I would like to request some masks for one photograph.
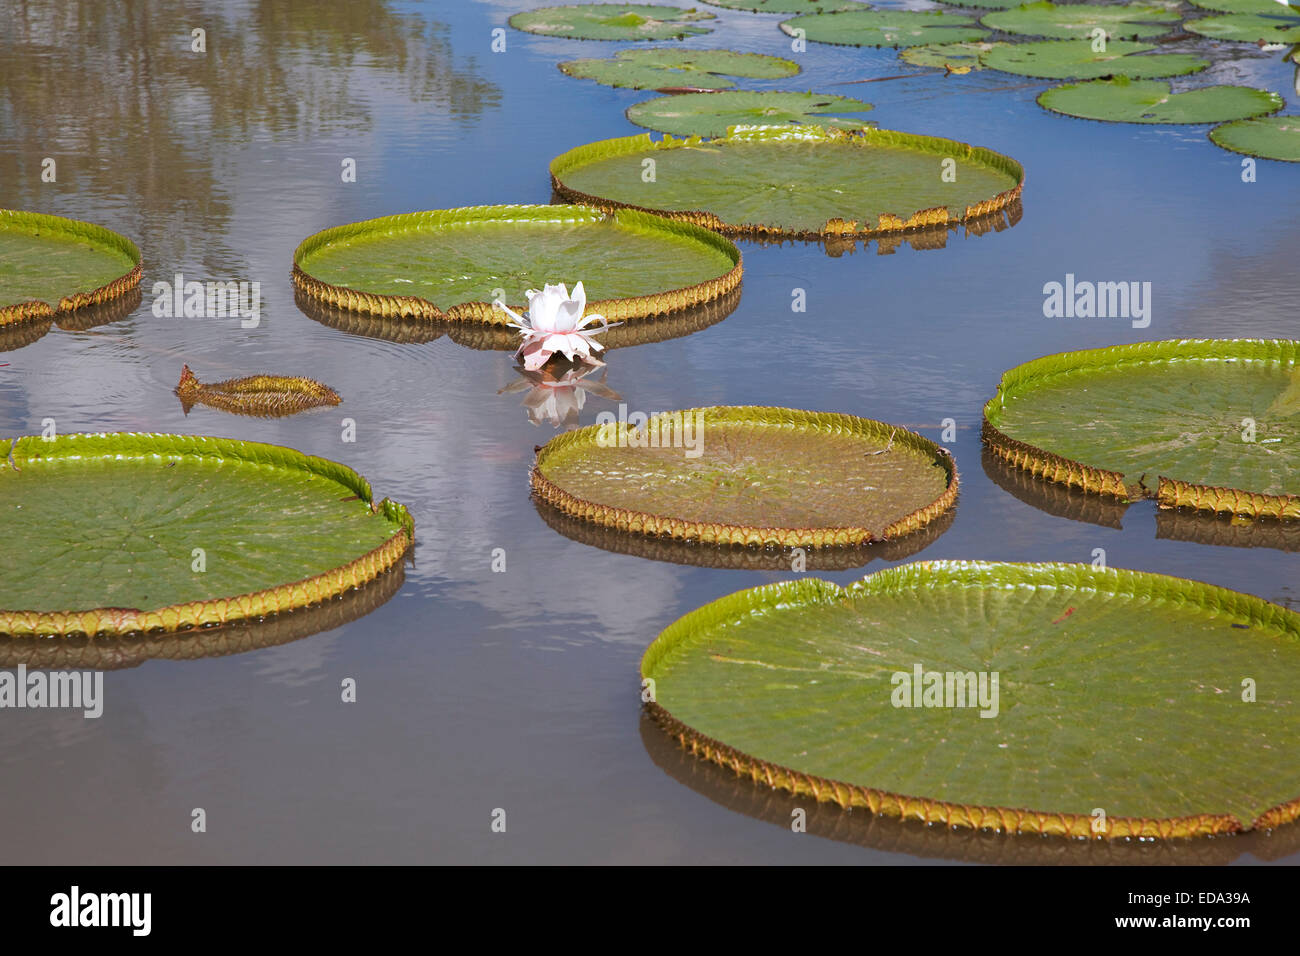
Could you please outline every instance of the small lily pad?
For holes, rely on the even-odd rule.
[[[1209,133],[1209,137],[1215,144],[1232,151],[1263,158],[1291,162],[1300,162],[1300,116],[1288,115],[1235,121],[1213,128]]]
[[[526,291],[552,283],[584,283],[588,295],[587,308],[613,322],[673,312],[719,298],[739,285],[742,270],[740,254],[733,243],[706,229],[634,210],[603,212],[589,207],[556,205],[470,207],[397,215],[328,229],[305,240],[295,252],[293,277],[298,290],[319,301],[371,315],[506,326],[509,318],[491,303],[500,298],[517,311],[525,310]]]
[[[787,14],[792,13],[816,13],[870,8],[868,4],[857,0],[700,0],[708,5],[750,12]]]
[[[134,243],[125,237],[98,225],[51,215],[0,209],[0,327],[34,319],[49,319],[58,314],[113,301],[137,289],[141,278],[141,253]]]
[[[1275,0],[1188,0],[1193,6],[1202,9],[1226,13],[1240,13],[1270,16],[1285,16],[1289,15],[1300,16],[1300,5],[1282,4]]]
[[[939,11],[852,10],[854,11],[811,14],[797,17],[779,24],[782,30],[792,36],[798,36],[798,31],[803,31],[806,39],[827,44],[873,47],[900,47],[980,40],[987,36],[987,31],[979,27],[970,16]]]
[[[1243,339],[1162,341],[1060,354],[1031,361],[1004,373],[996,396],[985,405],[984,441],[1000,459],[1050,481],[1124,501],[1153,496],[1162,507],[1233,513],[1247,517],[1300,518],[1300,341]],[[1093,314],[1115,314],[1126,283],[1108,283],[1107,290],[1090,284],[1072,290],[1077,313],[1091,292]],[[1086,409],[1086,426],[1081,424],[1079,409]]]
[[[374,501],[369,483],[346,466],[275,445],[196,436],[121,434],[61,435],[48,441],[36,436],[0,441],[0,500],[6,547],[0,550],[0,635],[149,633],[253,620],[319,603],[367,583],[402,560],[413,539],[413,524],[405,508],[388,500]]]
[[[663,631],[645,653],[640,667],[651,717],[687,750],[761,786],[886,816],[954,827],[1101,839],[1198,837],[1277,827],[1300,815],[1300,614],[1253,596],[1170,576],[1073,564],[945,562],[918,562],[880,571],[846,588],[809,577],[734,593],[689,613]],[[1242,702],[1242,675],[1269,674],[1269,692]]]
[[[958,474],[947,451],[905,428],[851,416],[762,407],[716,407],[663,413],[645,420],[601,423],[558,436],[539,449],[531,480],[535,495],[567,515],[622,532],[697,541],[702,544],[783,547],[854,547],[911,534],[937,519],[955,504]]]
[[[1151,37],[1167,33],[1181,18],[1179,13],[1162,6],[1138,4],[1108,5],[1078,4],[1056,4],[1043,1],[989,14],[980,20],[984,26],[1013,34],[1063,39],[1087,39],[1097,27],[1105,30],[1108,37],[1120,38]]]
[[[938,0],[946,5],[987,10],[1003,10],[1015,8],[1023,5],[1024,0]]]
[[[1130,41],[1117,40],[1109,42],[1104,53],[1094,52],[1091,42],[1086,40],[1048,40],[1005,45],[990,51],[981,58],[984,66],[1017,75],[1055,79],[1090,79],[1109,76],[1126,76],[1132,78],[1161,78],[1193,73],[1207,68],[1210,61],[1186,54],[1139,55],[1158,49],[1155,45]]]
[[[614,57],[577,59],[560,63],[559,68],[568,75],[591,80],[612,87],[640,89],[661,89],[671,87],[687,87],[697,89],[724,89],[736,86],[732,76],[756,79],[777,79],[796,75],[801,67],[791,60],[762,54],[718,49],[700,50],[681,48],[632,48],[619,51]]]
[[[923,231],[981,219],[1013,206],[1019,198],[1024,171],[1016,161],[991,151],[944,139],[875,129],[851,131],[813,127],[735,127],[726,137],[651,140],[648,134],[596,142],[566,152],[551,162],[552,186],[559,197],[604,208],[647,207],[723,233],[765,238],[853,239]],[[944,168],[954,169],[955,183],[942,175]],[[646,169],[654,169],[653,182],[642,177]]]
[[[1269,16],[1250,14],[1229,14],[1221,16],[1206,17],[1187,22],[1184,27],[1190,32],[1218,40],[1255,43],[1300,43],[1300,11],[1293,15]],[[1276,4],[1279,14],[1286,14],[1289,9]]]
[[[783,123],[857,129],[862,127],[862,121],[844,119],[823,114],[865,112],[874,108],[872,104],[847,97],[814,93],[763,91],[724,91],[671,95],[635,104],[627,110],[627,118],[635,124],[649,129],[681,136],[723,137],[730,127],[741,125],[775,126]]]
[[[312,379],[301,377],[257,375],[211,383],[201,383],[185,364],[176,391],[181,401],[184,413],[188,414],[194,404],[201,404],[233,413],[261,417],[283,417],[313,408],[335,406],[343,401],[333,389]]]
[[[685,38],[710,32],[712,27],[700,25],[700,21],[716,19],[713,13],[673,6],[649,4],[596,4],[545,7],[515,14],[509,18],[509,24],[519,30],[543,35],[592,40],[654,41]]]
[[[899,55],[902,60],[915,66],[944,68],[949,67],[977,69],[983,68],[980,58],[983,53],[1011,45],[1003,42],[965,42],[923,45],[910,47],[901,50]]]
[[[1040,105],[1052,111],[1076,117],[1103,121],[1151,124],[1180,124],[1219,123],[1273,113],[1282,108],[1284,101],[1277,93],[1248,87],[1227,85],[1211,86],[1174,94],[1169,83],[1161,80],[1129,80],[1126,76],[1110,80],[1101,80],[1057,86],[1042,93],[1037,100]]]

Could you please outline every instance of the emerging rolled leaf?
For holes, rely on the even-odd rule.
[[[739,286],[742,273],[741,255],[734,243],[705,228],[629,209],[606,212],[577,205],[468,207],[391,216],[328,229],[309,237],[295,250],[293,279],[298,289],[311,300],[372,316],[508,326],[508,314],[490,304],[499,297],[518,312],[527,310],[525,292],[552,283],[585,283],[588,314],[597,312],[613,323],[680,311],[717,299]]]
[[[1277,93],[1243,86],[1218,85],[1173,94],[1169,82],[1161,80],[1131,80],[1122,76],[1113,79],[1061,85],[1045,91],[1038,98],[1038,103],[1049,110],[1074,117],[1104,121],[1149,124],[1182,124],[1217,123],[1269,114],[1282,108],[1284,101]]]
[[[1095,839],[1195,837],[1282,825],[1300,814],[1300,615],[1252,596],[1178,578],[1080,565],[920,562],[878,572],[847,588],[809,577],[739,592],[702,607],[671,624],[646,651],[640,670],[654,697],[647,710],[686,749],[760,785],[882,815],[948,826]],[[1253,686],[1243,690],[1243,677],[1268,674],[1269,692]]]
[[[873,105],[853,98],[827,94],[774,91],[725,91],[670,95],[635,104],[626,111],[627,118],[635,124],[649,129],[681,136],[724,137],[730,127],[742,125],[776,126],[783,124],[859,129],[863,124],[861,120],[851,120],[825,115],[835,113],[861,113],[873,109]]]
[[[1300,518],[1300,375],[1297,370],[1300,341],[1241,339],[1150,342],[1047,356],[1006,371],[995,395],[984,408],[984,441],[1001,459],[1036,476],[1124,501],[1153,496],[1164,507],[1284,519]]]
[[[876,129],[845,131],[815,127],[736,127],[724,137],[710,140],[665,138],[656,142],[646,135],[610,139],[578,147],[555,158],[550,165],[553,189],[559,197],[607,209],[652,207],[661,214],[730,235],[811,239],[860,238],[939,229],[989,216],[1018,203],[1025,175],[1020,163],[995,152],[944,139]],[[945,181],[939,170],[951,160],[955,181]],[[653,181],[642,178],[645,169],[654,169]]]
[[[0,328],[20,322],[45,319],[71,311],[116,300],[137,289],[141,278],[141,253],[134,243],[125,237],[98,225],[56,216],[0,208]]]
[[[717,407],[660,413],[638,427],[632,422],[598,424],[557,436],[538,451],[531,484],[536,495],[565,514],[618,531],[696,541],[705,545],[740,545],[764,547],[854,547],[916,532],[948,511],[956,501],[958,476],[951,458],[943,448],[904,428],[853,416],[761,407]]]
[[[1240,120],[1224,124],[1210,130],[1208,138],[1217,145],[1232,151],[1262,158],[1290,162],[1300,162],[1300,116],[1289,115]]]
[[[619,88],[656,89],[679,87],[699,89],[724,89],[736,86],[732,76],[760,79],[777,79],[796,75],[801,67],[791,60],[762,54],[719,49],[699,50],[679,48],[625,49],[608,58],[588,58],[562,62],[558,67],[568,75]]]
[[[657,40],[678,39],[710,32],[711,27],[696,25],[701,21],[715,19],[715,15],[707,12],[667,5],[594,3],[578,5],[545,7],[516,14],[509,18],[509,24],[519,30],[543,35],[592,40]]]
[[[830,44],[873,47],[905,47],[930,44],[977,41],[986,38],[989,32],[976,25],[970,16],[940,11],[868,10],[806,14],[781,23],[781,30],[792,36],[798,36],[802,30],[808,40]]]
[[[338,405],[343,399],[331,388],[310,378],[258,375],[207,384],[200,383],[186,364],[176,391],[186,415],[196,403],[235,413],[259,417],[284,417],[312,408]]]
[[[161,632],[253,620],[323,602],[370,581],[399,563],[413,541],[413,523],[405,508],[389,500],[373,501],[369,483],[346,466],[275,445],[193,436],[118,433],[62,436],[47,441],[38,436],[0,441],[0,504],[7,545],[0,553],[0,635],[98,635]]]

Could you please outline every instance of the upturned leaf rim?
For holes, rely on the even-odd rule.
[[[568,224],[605,222],[609,220],[671,236],[684,237],[721,252],[733,263],[728,271],[704,282],[640,296],[589,301],[586,310],[599,313],[611,322],[630,322],[669,314],[719,299],[740,285],[743,274],[743,257],[735,243],[711,230],[639,209],[601,209],[585,204],[525,204],[468,206],[397,214],[327,228],[304,239],[294,251],[292,279],[297,291],[312,301],[344,311],[378,317],[508,327],[509,317],[486,301],[460,302],[443,310],[423,297],[375,293],[326,282],[312,276],[300,266],[305,257],[334,242],[370,233],[385,234],[477,222],[518,222]],[[520,310],[526,309],[526,303],[507,303]]]
[[[12,637],[50,635],[120,636],[138,633],[163,633],[256,620],[314,605],[365,585],[400,562],[414,541],[414,521],[406,507],[387,498],[375,502],[369,481],[346,465],[275,444],[203,436],[157,433],[116,432],[64,434],[47,441],[41,435],[0,439],[0,470],[49,461],[104,462],[170,458],[236,460],[287,471],[303,471],[330,481],[351,492],[395,528],[386,542],[345,564],[306,578],[232,596],[186,602],[146,609],[105,608],[47,611],[0,608],[0,634]]]
[[[1080,564],[939,560],[914,562],[876,571],[846,587],[818,578],[803,578],[759,586],[726,595],[685,614],[663,630],[645,651],[640,664],[641,680],[654,679],[656,665],[678,646],[715,627],[753,615],[804,604],[830,605],[861,597],[943,587],[1065,587],[1207,608],[1248,624],[1268,627],[1300,642],[1300,614],[1255,596],[1198,581],[1154,573]],[[1093,816],[1029,808],[964,804],[917,795],[908,795],[809,774],[758,758],[691,728],[655,699],[644,703],[648,715],[690,754],[729,769],[760,784],[848,809],[864,808],[876,815],[952,827],[1089,839],[1170,839],[1214,836],[1276,827],[1300,819],[1300,796],[1264,810],[1245,826],[1232,814],[1203,813],[1178,817],[1106,817],[1106,829],[1096,833]]]

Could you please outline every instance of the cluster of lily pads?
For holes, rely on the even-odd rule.
[[[804,0],[704,0],[714,6],[772,14],[800,14],[780,21],[780,29],[799,40],[847,46],[899,48],[903,61],[957,75],[985,68],[1038,79],[1071,81],[1045,90],[1037,99],[1044,108],[1064,115],[1102,121],[1153,124],[1215,124],[1209,139],[1226,149],[1275,160],[1300,161],[1300,116],[1274,116],[1285,104],[1277,92],[1221,83],[1175,91],[1169,79],[1204,71],[1221,48],[1207,41],[1245,43],[1280,52],[1300,70],[1300,9],[1274,0],[1200,0],[1114,4],[1030,2],[1011,0],[940,0],[948,5],[983,10],[985,14],[877,9],[855,0],[821,3]],[[626,111],[630,121],[661,133],[718,135],[734,124],[791,122],[849,127],[861,124],[837,115],[868,112],[872,104],[847,97],[809,92],[735,90],[733,77],[779,80],[797,74],[799,64],[784,58],[725,50],[656,48],[623,50],[608,58],[587,58],[561,63],[563,72],[613,86],[659,90],[670,95],[636,104]],[[590,4],[543,8],[511,17],[512,25],[534,33],[592,40],[666,40],[709,33],[712,14],[701,10],[645,4]],[[1158,52],[1172,42],[1195,52]]]
[[[1161,575],[1066,564],[919,562],[875,573],[849,588],[810,578],[736,593],[681,617],[650,645],[640,665],[651,716],[689,751],[763,785],[882,815],[967,827],[1088,837],[1186,837],[1272,827],[1300,818],[1294,744],[1300,732],[1300,614],[1248,595]],[[572,75],[649,88],[721,88],[643,103],[645,125],[680,123],[684,137],[638,135],[577,146],[550,162],[555,204],[429,210],[338,226],[306,238],[294,253],[293,278],[301,303],[333,326],[369,321],[455,334],[478,347],[515,347],[530,382],[581,388],[588,369],[615,340],[652,341],[660,321],[713,322],[735,307],[744,266],[734,238],[827,241],[921,235],[1013,216],[1025,172],[1010,156],[936,137],[804,121],[829,102],[743,100],[728,76],[789,76],[793,63],[726,51],[649,52],[563,65]],[[0,628],[33,660],[53,660],[45,635],[158,636],[270,619],[392,580],[414,538],[412,517],[345,466],[272,445],[192,436],[116,434],[0,441],[0,481],[9,543],[31,559],[0,591]],[[958,466],[946,449],[907,428],[852,415],[763,407],[710,407],[570,430],[538,449],[530,481],[539,513],[558,532],[613,550],[688,563],[741,567],[849,567],[908,556],[944,532],[958,503]],[[1300,520],[1300,342],[1208,341],[1150,343],[1050,356],[1008,371],[983,412],[986,454],[1030,480],[1122,507],[1143,497],[1174,513],[1278,524]],[[1101,68],[1077,49],[1092,29],[1144,37],[1179,18],[1163,8],[1025,5],[973,20],[950,13],[896,15],[837,0],[715,0],[716,5],[770,12],[810,11],[783,24],[815,41],[907,46],[960,72],[930,40],[977,45],[982,66],[1065,71]],[[0,267],[21,276],[13,302],[0,302],[0,327],[46,322],[139,291],[140,250],[102,227],[28,214],[0,213]],[[704,33],[708,11],[647,4],[593,4],[520,13],[513,25],[547,35],[662,40]],[[338,393],[310,379],[260,376],[203,384],[185,367],[177,392],[183,403],[270,415],[338,403]],[[1106,99],[1143,82],[1131,74],[1054,89],[1053,103]],[[985,43],[986,30],[1018,26],[1071,44],[1071,48]],[[62,572],[70,539],[101,571],[92,582]],[[195,575],[196,539],[240,555]],[[1125,65],[1163,58],[1116,38],[1108,47]],[[1269,688],[1246,705],[1234,689],[1249,674],[1269,675]],[[703,140],[695,124],[710,111],[732,128]],[[1206,89],[1202,117],[1240,93]],[[955,182],[933,175],[937,159],[961,167]],[[753,112],[795,124],[735,124]],[[638,173],[650,158],[659,172],[652,189]],[[1096,421],[1074,428],[1085,395]],[[139,659],[100,648],[93,660]],[[84,503],[94,502],[93,534],[86,534]]]

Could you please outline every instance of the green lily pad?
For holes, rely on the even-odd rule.
[[[936,44],[928,44],[902,49],[899,54],[901,60],[913,65],[927,67],[967,67],[971,69],[982,69],[981,55],[992,50],[1011,45],[1000,42],[967,42]]]
[[[640,89],[658,89],[672,87],[688,87],[698,89],[723,89],[735,86],[732,76],[757,79],[779,79],[797,74],[801,68],[795,62],[774,56],[725,50],[696,50],[680,48],[623,49],[612,57],[580,59],[559,63],[560,70],[571,76],[593,80],[606,86]]]
[[[137,288],[141,277],[141,254],[132,241],[101,226],[55,216],[0,208],[0,326],[36,318],[50,318],[56,314],[115,300]]]
[[[509,24],[516,29],[542,35],[592,40],[654,41],[685,38],[710,32],[712,27],[699,25],[700,21],[716,19],[712,13],[673,6],[649,4],[596,4],[545,7],[515,14],[509,18]]]
[[[1125,500],[1153,496],[1162,506],[1280,518],[1300,518],[1300,343],[1292,340],[1168,340],[1068,353],[1038,359],[1005,372],[996,395],[985,407],[984,442],[1003,460],[1052,481]],[[1074,313],[1117,314],[1127,291],[1068,280],[1061,299],[1074,302]],[[1081,425],[1080,409],[1087,409],[1086,425]]]
[[[775,126],[781,124],[830,126],[853,129],[862,128],[863,122],[824,115],[834,113],[860,113],[874,109],[872,104],[847,97],[813,93],[765,91],[725,91],[670,95],[635,104],[626,111],[627,118],[636,125],[662,132],[683,136],[724,136],[732,126],[747,125]]]
[[[987,10],[1003,10],[1015,8],[1023,5],[1024,0],[938,0],[946,5]]]
[[[1104,28],[1108,37],[1125,38],[1157,36],[1168,32],[1181,18],[1177,12],[1160,6],[1138,4],[1110,5],[1074,4],[1059,5],[1043,1],[989,14],[980,20],[984,26],[1014,34],[1063,39],[1089,38],[1095,28]]]
[[[1209,137],[1215,144],[1232,151],[1262,158],[1291,162],[1300,162],[1300,116],[1289,115],[1236,121],[1213,128],[1209,133]]]
[[[655,143],[646,135],[596,142],[568,151],[551,162],[552,185],[560,197],[605,207],[632,206],[655,209],[729,234],[814,238],[870,236],[944,226],[985,216],[1012,205],[1019,196],[1024,170],[1013,160],[990,151],[943,139],[872,129],[851,132],[813,127],[736,128],[726,137],[710,140],[665,138]],[[956,182],[944,182],[943,169],[952,168]],[[648,183],[642,174],[653,167],[655,179]]]
[[[1186,29],[1190,32],[1214,39],[1239,42],[1292,43],[1300,42],[1300,19],[1296,16],[1266,16],[1250,14],[1229,14],[1221,16],[1207,17],[1187,22]],[[1277,5],[1279,13],[1285,14],[1287,9]]]
[[[588,309],[614,322],[677,311],[716,299],[740,284],[740,254],[733,243],[706,229],[631,209],[607,213],[581,206],[523,205],[471,207],[396,215],[328,229],[304,240],[295,253],[294,280],[300,291],[319,301],[371,315],[507,325],[507,315],[490,304],[499,297],[518,312],[526,309],[525,291],[548,284],[584,282]]]
[[[1036,101],[1046,109],[1075,117],[1105,121],[1153,124],[1178,124],[1219,123],[1277,112],[1285,103],[1277,93],[1243,86],[1217,85],[1174,94],[1169,83],[1161,80],[1129,80],[1126,76],[1110,80],[1101,80],[1057,86],[1042,93]]]
[[[815,13],[869,8],[869,4],[856,0],[700,0],[708,5],[751,12],[788,14],[793,13]]]
[[[650,714],[689,751],[766,786],[884,815],[950,826],[1099,838],[1203,836],[1276,826],[1300,814],[1300,615],[1255,597],[1184,579],[1083,565],[922,562],[880,571],[845,589],[813,577],[742,591],[695,610],[669,626],[648,649],[640,665]],[[1247,678],[1260,689],[1246,701],[1242,687]]]
[[[829,44],[874,47],[906,47],[919,45],[982,40],[988,32],[980,28],[970,16],[939,11],[856,10],[852,11],[803,15],[781,23],[781,30],[792,36],[798,36],[797,30],[803,30],[807,40]]]
[[[662,413],[645,421],[603,422],[558,436],[539,449],[531,480],[535,495],[567,515],[624,532],[698,541],[702,544],[790,547],[853,547],[914,533],[947,512],[956,500],[957,475],[950,456],[938,445],[904,428],[852,416],[760,407],[717,407]]]
[[[1186,54],[1137,55],[1157,49],[1156,45],[1122,40],[1109,41],[1105,53],[1094,52],[1090,40],[1049,40],[1006,45],[990,51],[982,57],[983,66],[1018,75],[1055,79],[1089,79],[1113,75],[1134,78],[1169,77],[1197,72],[1208,67],[1210,61]]]
[[[1195,7],[1225,13],[1238,13],[1274,16],[1300,15],[1300,4],[1290,5],[1283,5],[1274,0],[1188,0]]]
[[[6,546],[0,552],[0,634],[124,633],[174,630],[257,618],[318,603],[371,580],[401,560],[413,538],[413,524],[404,507],[389,501],[374,502],[367,481],[345,466],[274,445],[204,437],[121,433],[60,436],[48,442],[39,436],[0,441],[0,499]]]

